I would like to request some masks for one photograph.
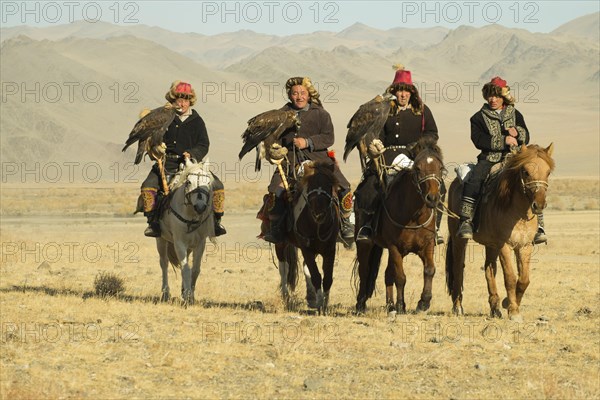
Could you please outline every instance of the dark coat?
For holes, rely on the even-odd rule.
[[[328,148],[334,144],[334,127],[329,113],[321,106],[316,104],[310,103],[310,107],[306,111],[294,109],[289,102],[280,109],[287,111],[296,111],[300,120],[300,127],[297,132],[294,127],[282,134],[280,141],[282,146],[288,148],[288,157],[291,161],[291,155],[294,150],[293,141],[294,137],[304,138],[309,140],[309,147],[302,151],[302,155],[311,160],[316,162],[321,161],[334,163],[327,153]],[[351,186],[336,164],[334,174],[341,188],[348,190]],[[281,181],[278,171],[276,170],[269,186],[269,192],[275,192]],[[301,161],[300,151],[296,148],[297,161]]]
[[[429,136],[437,141],[439,137],[436,122],[430,109],[424,104],[424,110],[420,115],[416,115],[409,109],[401,111],[392,110],[393,112],[388,118],[384,126],[382,141],[385,147],[394,146],[407,146],[414,143],[424,136]],[[390,163],[398,153],[404,153],[410,156],[409,151],[401,150],[390,150],[385,153],[386,162]]]
[[[210,144],[205,124],[202,118],[195,110],[192,110],[192,114],[183,122],[176,116],[166,132],[163,139],[167,147],[167,156],[166,167],[168,171],[176,171],[182,158],[184,152],[190,153],[193,158],[200,162],[205,157],[208,152]],[[175,159],[173,156],[179,156]]]

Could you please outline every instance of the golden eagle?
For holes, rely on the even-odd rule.
[[[362,143],[366,146],[361,150],[362,160],[364,157],[366,148],[374,139],[378,139],[387,119],[392,106],[392,101],[395,97],[387,92],[386,94],[377,96],[368,102],[360,106],[347,125],[348,130],[343,157],[345,162],[352,149]]]
[[[261,143],[264,148],[268,149],[279,139],[281,134],[290,128],[295,127],[296,130],[300,126],[300,122],[295,111],[271,110],[262,113],[252,118],[248,122],[248,127],[242,135],[242,139],[244,143],[239,155],[240,161],[245,154],[254,148],[256,148],[257,153],[256,157],[255,170],[260,170],[261,160],[264,156],[259,148]]]
[[[163,136],[174,119],[178,109],[176,105],[169,103],[165,105],[149,111],[141,112],[140,118],[131,131],[122,151],[125,151],[132,143],[139,142],[134,164],[139,164],[146,152],[152,159],[157,160],[161,158],[165,150],[163,142]]]

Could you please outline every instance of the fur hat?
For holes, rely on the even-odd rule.
[[[507,84],[507,82],[500,77],[497,76],[492,78],[490,82],[483,85],[482,92],[483,97],[486,101],[490,96],[503,97],[505,105],[510,105],[514,104],[515,100],[510,92],[510,88]]]
[[[190,105],[193,106],[197,99],[195,92],[191,85],[191,84],[177,80],[172,83],[170,89],[165,96],[166,100],[172,103],[179,98],[184,98],[190,100]]]
[[[392,83],[392,85],[398,84],[402,84],[413,85],[411,71],[406,70],[404,69],[404,65],[400,64],[395,64],[393,67],[396,71],[394,79]]]
[[[308,92],[310,97],[309,102],[316,104],[321,105],[319,97],[319,93],[313,85],[309,77],[292,77],[287,80],[286,85],[286,91],[289,98],[291,91],[293,86],[301,85],[305,87]]]

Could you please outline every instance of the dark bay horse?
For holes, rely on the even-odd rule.
[[[403,258],[410,253],[416,253],[424,264],[424,286],[416,311],[425,311],[429,308],[432,295],[432,280],[435,273],[434,260],[436,209],[440,200],[444,168],[441,150],[432,139],[421,139],[412,150],[414,161],[412,168],[400,172],[388,186],[378,217],[377,229],[371,241],[357,241],[357,259],[355,267],[358,271],[359,284],[356,308],[357,312],[365,312],[366,302],[373,294],[378,273],[383,248],[387,248],[389,253],[387,267],[385,272],[386,302],[389,311],[406,312],[404,293],[406,278],[403,265]],[[395,283],[397,296],[395,303],[393,289]],[[358,209],[355,215],[361,215]]]
[[[296,249],[300,249],[306,265],[304,269],[307,288],[307,301],[310,307],[318,309],[320,313],[327,311],[330,290],[333,280],[333,271],[336,252],[336,243],[340,225],[339,204],[337,197],[337,183],[333,174],[334,168],[333,163],[314,162],[304,162],[303,167],[303,176],[295,186],[288,214],[288,230],[285,241],[275,245],[278,260],[281,279],[281,289],[283,297],[289,306],[289,290],[293,291],[296,285],[298,260]],[[321,276],[316,260],[317,255],[321,255],[323,276]]]
[[[485,246],[485,274],[489,295],[489,302],[492,317],[501,317],[500,304],[495,280],[498,257],[502,267],[507,297],[502,304],[508,311],[509,319],[520,320],[519,308],[523,295],[529,284],[529,263],[533,248],[533,239],[537,230],[537,215],[546,207],[546,193],[548,186],[548,178],[555,165],[552,158],[553,144],[544,149],[538,145],[522,146],[517,153],[509,155],[503,168],[489,185],[478,206],[477,217],[479,224],[472,238],[477,242]],[[467,240],[456,237],[459,221],[453,218],[447,218],[450,233],[446,257],[446,271],[447,289],[452,298],[454,314],[463,315],[462,294]],[[459,210],[463,185],[457,179],[452,182],[449,191],[449,209],[455,213]],[[516,256],[517,275],[513,270],[512,253]]]

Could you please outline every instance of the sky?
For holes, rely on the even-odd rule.
[[[388,29],[397,27],[418,28],[441,26],[454,29],[462,25],[481,26],[496,23],[504,26],[524,29],[534,32],[549,32],[577,17],[600,11],[600,2],[595,0],[577,1],[368,1],[361,0],[339,1],[172,1],[6,1],[0,2],[0,23],[2,27],[25,25],[37,27],[44,27],[82,20],[92,23],[102,21],[123,25],[138,24],[157,26],[176,32],[192,32],[210,35],[247,29],[257,32],[282,36],[291,34],[308,33],[319,30],[338,32],[358,22],[379,29]]]

